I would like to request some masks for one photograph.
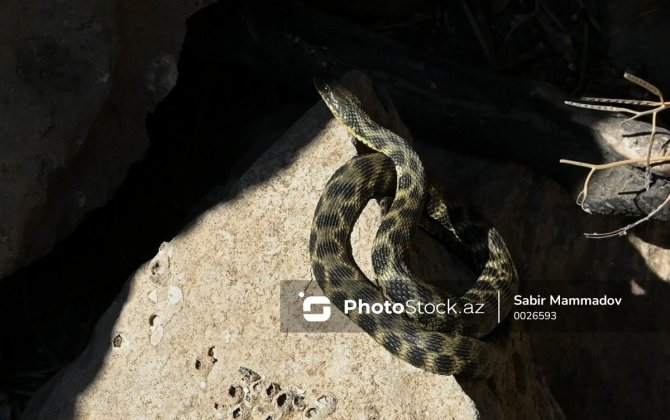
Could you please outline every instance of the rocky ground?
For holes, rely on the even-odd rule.
[[[234,409],[235,387],[280,385],[283,390],[304,390],[304,405],[339,418],[352,411],[370,419],[393,414],[418,417],[439,413],[456,417],[581,418],[661,418],[668,413],[666,358],[667,246],[661,222],[650,222],[628,237],[602,242],[585,241],[581,232],[621,227],[630,220],[587,216],[573,204],[584,173],[555,163],[557,157],[600,158],[588,135],[549,103],[582,94],[652,99],[620,76],[628,70],[666,89],[669,62],[659,51],[669,12],[664,5],[623,2],[471,2],[298,3],[288,2],[207,5],[202,2],[79,4],[62,5],[36,1],[0,8],[11,23],[4,28],[0,80],[4,87],[0,192],[0,404],[0,418],[18,417],[32,396],[29,414],[94,416],[100,410],[148,407],[168,417],[189,413],[225,414]],[[577,321],[552,332],[533,331],[518,337],[516,354],[495,385],[476,386],[423,374],[387,356],[361,334],[352,348],[348,336],[318,342],[276,332],[276,319],[237,318],[236,296],[258,305],[271,304],[280,276],[307,278],[302,242],[319,186],[295,182],[325,180],[344,156],[335,146],[337,134],[307,135],[303,126],[325,125],[325,114],[306,113],[318,100],[309,80],[318,70],[334,76],[362,67],[390,96],[429,164],[436,169],[452,168],[443,174],[504,230],[528,286],[547,278],[569,291],[608,289],[626,295],[634,304],[624,335],[602,319],[576,334]],[[539,143],[540,153],[525,157],[517,150],[530,137],[575,142],[567,147]],[[273,216],[274,235],[246,234],[252,215],[254,228],[264,230],[259,221]],[[245,382],[239,364],[259,373],[265,382]],[[301,139],[281,134],[302,117]],[[540,109],[529,94],[543,84]],[[133,384],[110,400],[101,399],[129,382]],[[334,377],[332,370],[342,366],[353,376]],[[315,195],[290,201],[287,191]],[[253,192],[230,194],[242,185],[254,185]],[[274,143],[270,156],[248,168]],[[362,57],[355,54],[372,46],[377,53]],[[258,341],[278,350],[271,358]],[[277,403],[279,390],[261,404]],[[178,402],[166,397],[184,391]],[[579,156],[555,155],[580,150]],[[427,391],[407,396],[407,389]]]

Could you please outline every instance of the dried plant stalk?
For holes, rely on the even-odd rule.
[[[586,97],[579,98],[583,102],[565,101],[566,105],[593,110],[631,114],[632,116],[621,123],[625,123],[647,115],[652,115],[652,129],[646,158],[630,159],[604,164],[594,164],[564,159],[560,159],[560,163],[589,168],[590,170],[584,181],[582,189],[578,195],[577,202],[584,211],[589,212],[584,204],[588,193],[588,187],[593,174],[597,171],[627,165],[645,163],[645,190],[649,189],[651,185],[651,165],[657,163],[670,162],[670,156],[652,156],[653,145],[656,139],[657,119],[658,113],[670,107],[670,101],[665,101],[662,92],[654,85],[640,78],[629,73],[624,73],[624,78],[641,87],[658,97],[658,101],[651,101],[627,99]],[[631,229],[655,216],[670,202],[670,194],[664,201],[647,215],[633,223],[611,232],[584,234],[590,238],[606,238],[625,235]],[[640,111],[620,106],[606,105],[613,104],[640,106],[652,108]]]

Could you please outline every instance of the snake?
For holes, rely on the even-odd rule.
[[[509,251],[500,233],[467,203],[454,197],[444,185],[427,173],[419,156],[404,138],[374,121],[362,108],[360,100],[339,82],[315,79],[314,84],[323,101],[338,122],[343,125],[354,139],[367,147],[371,152],[355,156],[335,171],[324,187],[313,216],[309,245],[312,273],[323,292],[336,307],[394,356],[416,367],[432,373],[470,378],[486,378],[491,376],[504,361],[501,347],[488,337],[510,310],[519,285],[518,276]],[[417,275],[409,264],[411,247],[419,227],[466,261],[480,274],[471,287],[461,296],[451,296]],[[363,209],[371,199],[392,199],[383,209],[383,215],[373,243],[371,256],[375,279],[368,279],[354,260],[351,247],[351,232]],[[418,302],[448,302],[454,310],[442,314],[383,311],[376,313],[345,309],[345,303],[352,300],[360,304]]]

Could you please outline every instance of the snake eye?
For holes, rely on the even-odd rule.
[[[313,83],[318,92],[322,94],[323,95],[331,95],[332,91],[330,83],[329,83],[324,80],[317,77],[313,78]]]

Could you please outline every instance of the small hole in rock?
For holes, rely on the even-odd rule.
[[[218,403],[214,403],[214,408],[218,410],[220,406],[219,405]]]
[[[156,318],[158,318],[159,317],[155,314],[154,314],[149,317],[149,322],[150,326],[154,326]]]
[[[202,366],[201,361],[198,359],[196,359],[195,364],[195,368],[198,370],[200,370]]]
[[[122,346],[123,340],[122,336],[119,334],[117,334],[113,339],[112,341],[113,347],[118,348]]]
[[[214,351],[215,347],[213,346],[208,349],[208,356],[212,358],[212,363],[216,363],[218,361],[214,356]]]
[[[230,386],[228,392],[229,396],[231,397],[235,397],[237,393],[237,388],[234,386]]]
[[[240,365],[239,371],[242,375],[242,377],[245,381],[250,382],[254,382],[260,379],[260,375],[248,368],[241,366]]]
[[[277,398],[276,402],[279,407],[281,407],[285,404],[287,399],[287,395],[284,393],[280,395]]]
[[[311,407],[304,412],[304,416],[307,418],[311,418],[317,415],[317,410],[315,407]]]
[[[294,396],[292,401],[292,405],[298,409],[301,410],[305,408],[304,400],[304,396],[300,395],[295,395],[297,396]]]
[[[275,383],[271,383],[267,388],[266,391],[267,395],[271,397],[278,393],[280,390],[281,389],[280,385]]]
[[[242,411],[240,407],[237,407],[237,408],[233,410],[232,415],[233,418],[240,418],[242,413]]]
[[[254,383],[252,386],[253,391],[257,393],[260,391],[261,385],[260,383]]]
[[[160,263],[161,262],[157,261],[151,266],[151,274],[154,275],[157,273],[160,268]]]

